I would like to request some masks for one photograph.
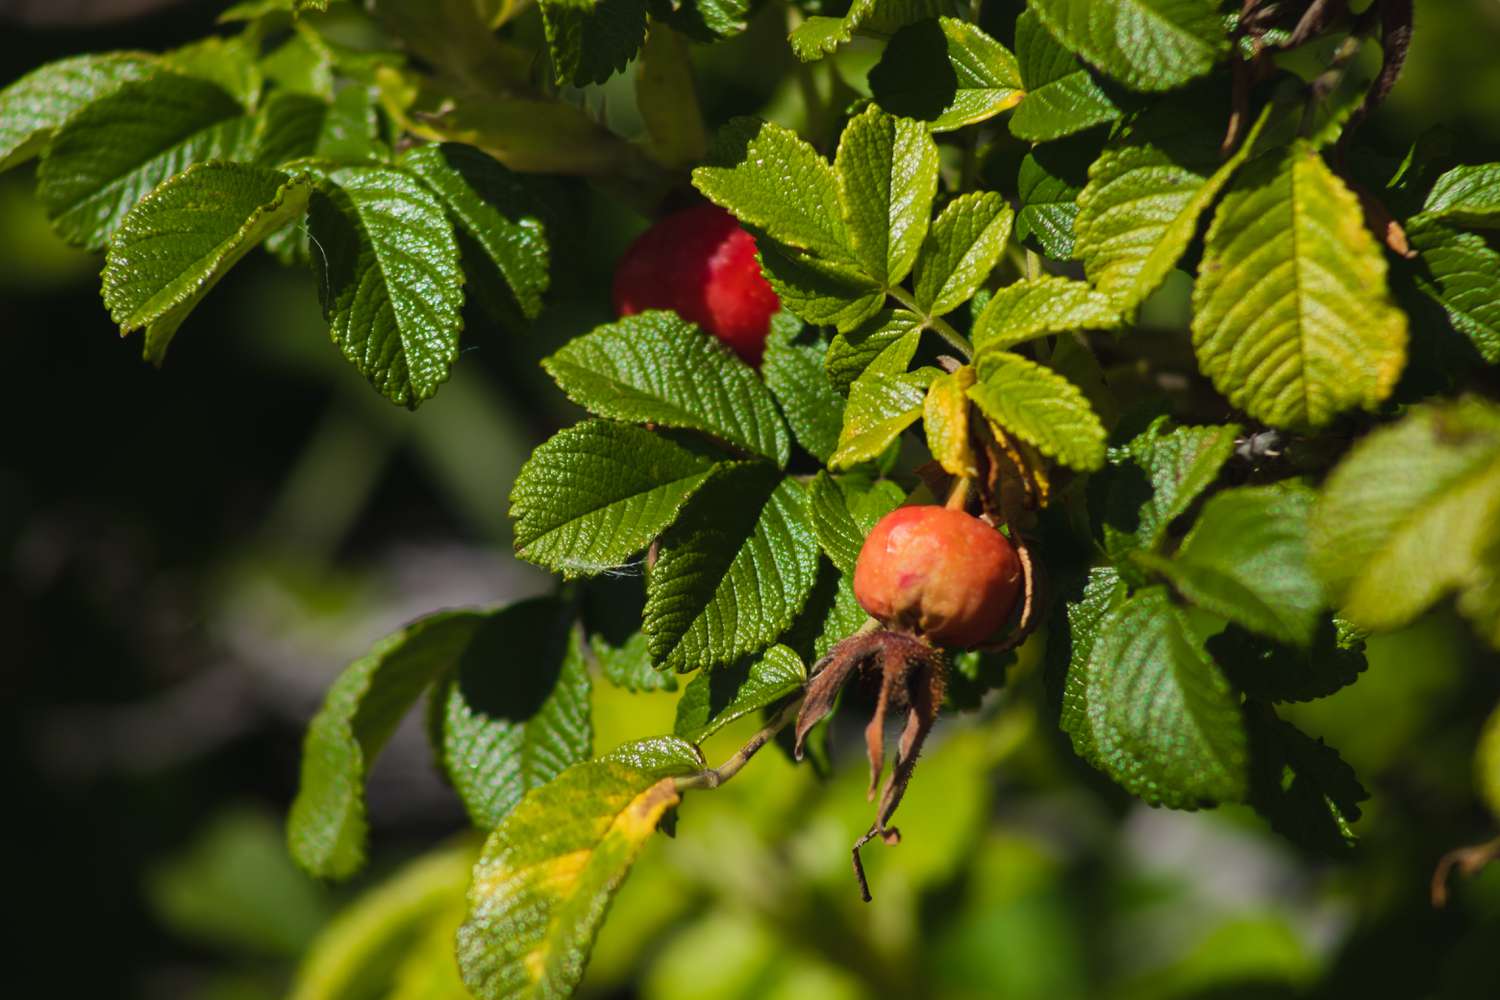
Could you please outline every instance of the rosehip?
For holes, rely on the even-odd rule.
[[[1010,615],[1021,589],[1021,566],[1014,547],[1002,533],[970,514],[937,506],[909,506],[896,509],[878,522],[863,543],[855,568],[853,587],[855,596],[866,611],[886,625],[918,630],[941,645],[957,647],[974,646],[997,631]]]
[[[636,239],[621,257],[613,281],[613,300],[616,314],[622,317],[652,308],[670,309],[719,338],[751,365],[760,365],[771,317],[779,310],[779,299],[760,272],[753,237],[726,211],[710,203],[702,203],[666,216]]]

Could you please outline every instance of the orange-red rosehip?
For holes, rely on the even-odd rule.
[[[621,257],[614,276],[613,301],[617,316],[626,316],[648,309],[670,309],[719,338],[751,365],[760,365],[771,317],[779,310],[779,299],[760,272],[753,238],[727,211],[707,202],[667,215],[636,239]]]
[[[1022,588],[1020,561],[1011,543],[1002,533],[970,514],[937,506],[909,506],[897,509],[880,520],[866,538],[856,564],[853,583],[854,594],[866,611],[886,625],[918,631],[941,645],[956,647],[974,646],[995,633],[1008,619]]]

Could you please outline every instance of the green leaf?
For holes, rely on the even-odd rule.
[[[1169,90],[1210,71],[1229,51],[1228,39],[1215,0],[1032,0],[1030,8],[1062,44],[1112,77],[1139,91]]]
[[[1490,714],[1482,729],[1475,753],[1475,773],[1480,796],[1493,816],[1500,817],[1500,705]]]
[[[1022,280],[997,290],[976,321],[972,335],[977,352],[1003,350],[1040,336],[1082,329],[1108,329],[1120,325],[1120,310],[1109,298],[1085,282],[1050,275]]]
[[[1011,433],[1067,466],[1086,471],[1102,467],[1105,456],[1105,430],[1082,392],[1063,377],[1036,363],[1011,353],[990,351],[981,358],[979,383],[969,389],[969,396],[989,418]]]
[[[886,291],[858,267],[791,250],[782,250],[764,238],[760,232],[749,227],[756,240],[764,275],[779,298],[783,309],[810,325],[832,325],[845,332],[857,328],[879,312],[886,299]]]
[[[243,142],[250,120],[244,117],[240,105],[221,88],[200,80],[165,72],[121,85],[78,111],[54,134],[48,155],[39,167],[37,194],[58,233],[70,242],[94,249],[101,248],[132,206],[156,185],[198,161],[229,158]]]
[[[1096,762],[1121,785],[1150,804],[1193,809],[1211,803],[1243,800],[1248,790],[1249,752],[1245,721],[1239,700],[1207,653],[1182,611],[1172,605],[1165,588],[1153,587],[1140,591],[1105,617],[1091,652],[1086,690],[1087,711]]]
[[[683,36],[664,23],[653,21],[640,56],[636,73],[636,101],[655,159],[674,169],[687,169],[703,161],[707,152],[708,138],[694,84],[690,48]],[[680,7],[680,12],[698,8]]]
[[[691,745],[677,741],[672,753],[627,746],[599,760],[574,765],[552,782],[530,793],[487,840],[469,891],[469,914],[458,935],[458,954],[464,982],[479,1000],[538,1000],[569,996],[580,981],[597,933],[613,897],[639,853],[665,813],[680,801],[672,777],[692,773],[703,765]]]
[[[708,672],[700,672],[686,687],[678,702],[674,734],[692,743],[699,744],[722,727],[753,712],[769,706],[802,688],[807,680],[806,669],[800,657],[785,645],[775,645],[761,656]]]
[[[894,482],[884,479],[869,481],[856,476],[835,477],[820,471],[809,488],[809,506],[812,525],[820,546],[840,573],[851,577],[865,538],[879,520],[902,504],[906,498],[905,492]]]
[[[934,379],[924,400],[923,419],[929,451],[946,472],[954,476],[976,478],[979,473],[970,437],[970,406],[967,392],[975,383],[975,373],[972,366],[963,366],[954,372],[941,374]]]
[[[1477,165],[1464,165],[1453,168],[1437,178],[1423,206],[1423,214],[1446,219],[1460,224],[1481,227],[1500,227],[1500,162]]]
[[[1016,213],[1016,237],[1022,240],[1033,238],[1046,256],[1059,261],[1071,259],[1074,254],[1074,221],[1078,213],[1076,201],[1086,182],[1088,168],[1098,154],[1098,144],[1085,137],[1037,146],[1021,160],[1018,172],[1017,190],[1020,206]]]
[[[549,239],[535,199],[525,188],[519,178],[500,163],[471,146],[454,143],[426,145],[406,155],[401,162],[435,192],[459,228],[472,237],[503,276],[526,318],[535,318],[542,309],[542,296],[549,284]]]
[[[878,64],[869,72],[869,83],[878,104],[891,114],[928,122],[933,132],[943,132],[984,121],[1015,106],[1023,97],[1019,66],[1014,55],[975,25],[953,17],[922,20],[902,28],[890,39]]]
[[[345,878],[363,866],[367,831],[363,787],[370,766],[401,719],[430,684],[457,661],[486,617],[479,612],[451,611],[432,614],[379,641],[366,656],[350,664],[331,687],[321,709],[309,727],[303,749],[300,786],[288,818],[288,846],[295,861],[310,874],[324,878]]]
[[[613,419],[698,431],[752,454],[763,456],[784,467],[790,453],[790,440],[771,395],[755,373],[720,342],[669,311],[650,311],[626,317],[575,339],[541,363],[572,400],[597,415]]]
[[[590,681],[572,608],[556,598],[536,598],[515,603],[489,616],[475,632],[454,667],[433,694],[440,721],[440,760],[476,827],[492,830],[514,809],[525,793],[547,783],[568,767],[591,756]]]
[[[592,637],[591,644],[594,655],[598,659],[604,676],[610,683],[633,693],[648,693],[658,691],[675,691],[678,685],[675,674],[658,670],[652,665],[647,639],[644,633],[637,631],[619,648],[611,647],[600,635]]]
[[[1249,698],[1267,702],[1303,702],[1325,697],[1355,682],[1367,667],[1362,636],[1340,623],[1324,620],[1319,626],[1311,646],[1303,649],[1270,641],[1233,624],[1207,641],[1207,649],[1234,686]]]
[[[1242,487],[1218,493],[1207,501],[1181,546],[1170,560],[1141,553],[1146,565],[1165,576],[1187,601],[1273,639],[1302,646],[1311,644],[1324,603],[1322,590],[1307,563],[1307,521],[1315,495],[1309,488],[1276,486]]]
[[[927,388],[933,376],[921,372],[899,375],[865,373],[851,385],[839,439],[839,447],[829,461],[829,468],[840,469],[847,468],[877,458],[907,428],[920,419]]]
[[[1097,567],[1090,570],[1079,598],[1067,604],[1065,614],[1054,615],[1046,646],[1048,683],[1060,705],[1059,727],[1069,736],[1075,752],[1079,757],[1096,765],[1100,764],[1089,719],[1088,698],[1092,653],[1104,623],[1126,600],[1128,592],[1125,582],[1112,567]]]
[[[710,147],[708,163],[693,170],[693,184],[705,197],[734,214],[740,221],[759,230],[778,243],[846,263],[851,261],[848,236],[841,214],[833,210],[839,203],[840,182],[832,166],[810,145],[786,128],[751,118],[734,118],[717,133]]]
[[[773,321],[761,367],[762,378],[775,397],[798,442],[820,462],[826,462],[837,446],[844,402],[824,370],[824,359],[828,348],[825,341],[799,329],[800,324]]]
[[[873,106],[850,121],[841,137],[833,166],[838,178],[839,198],[853,250],[867,274],[887,287],[899,284],[911,269],[928,230],[932,201],[936,192],[939,161],[936,147],[926,126],[910,119],[894,117]]]
[[[596,574],[621,566],[673,523],[691,496],[715,473],[717,457],[708,451],[632,425],[593,419],[560,432],[533,452],[517,477],[510,499],[517,555],[570,577]]]
[[[824,362],[825,370],[836,389],[847,394],[853,382],[866,372],[900,376],[906,372],[918,348],[924,322],[920,316],[905,309],[884,309],[850,332],[837,334],[832,340]]]
[[[1075,252],[1084,262],[1088,277],[1124,311],[1132,310],[1161,285],[1195,237],[1200,217],[1250,153],[1260,122],[1229,159],[1221,159],[1219,145],[1224,125],[1221,103],[1167,101],[1151,107],[1131,127],[1124,138],[1111,143],[1089,169],[1089,182],[1078,197]]]
[[[840,46],[849,42],[856,31],[869,35],[888,36],[906,25],[947,12],[951,5],[941,0],[854,0],[844,17],[809,17],[789,35],[789,42],[796,56],[803,62],[814,61],[834,52]]]
[[[603,83],[616,72],[621,71],[640,49],[645,38],[647,8],[644,0],[538,0],[557,83],[578,86]]]
[[[1107,478],[1105,512],[1100,519],[1106,552],[1119,561],[1132,549],[1155,551],[1160,547],[1171,522],[1187,511],[1196,499],[1217,479],[1222,468],[1233,453],[1240,426],[1234,425],[1172,427],[1168,418],[1161,416],[1117,454],[1111,451],[1111,461],[1116,467]]]
[[[773,469],[759,464],[727,470],[700,490],[677,523],[661,539],[658,559],[648,578],[643,623],[655,664],[680,671],[711,668],[765,648],[791,625],[813,585],[819,552],[809,519],[805,489],[793,480],[779,478]]]
[[[1479,592],[1500,569],[1493,557],[1500,542],[1500,408],[1473,398],[1453,403],[1415,408],[1401,423],[1372,432],[1355,446],[1329,476],[1309,524],[1310,560],[1342,615],[1358,627],[1374,631],[1393,629],[1408,623],[1448,591]]]
[[[291,161],[310,158],[337,164],[361,163],[377,158],[377,120],[368,94],[360,87],[346,87],[332,103],[311,95],[283,91],[275,93],[266,101],[257,118],[254,141],[255,161],[270,166],[280,166]]]
[[[99,55],[82,55],[45,64],[0,90],[0,170],[9,169],[42,152],[55,133],[75,114],[93,102],[118,90],[123,84],[149,77],[160,70],[160,62],[145,53],[112,53]]]
[[[416,179],[402,170],[376,165],[335,169],[312,199],[309,221],[310,234],[323,251],[314,256],[320,275],[320,294],[333,339],[346,357],[377,390],[397,404],[414,407],[435,393],[457,359],[463,298],[459,248],[440,202]]]
[[[264,81],[257,59],[259,42],[248,33],[230,37],[209,36],[165,53],[159,59],[164,69],[217,84],[244,106],[254,108],[259,102]]]
[[[996,192],[971,192],[949,202],[933,222],[916,263],[913,284],[916,303],[925,315],[938,316],[948,313],[970,299],[988,277],[1008,241],[1014,216],[1009,204]]]
[[[1016,49],[1025,95],[1008,122],[1010,130],[1015,137],[1034,142],[1044,142],[1064,137],[1119,118],[1122,112],[1110,95],[1103,90],[1084,66],[1049,33],[1031,9],[1026,9],[1016,20]]]
[[[1466,335],[1487,362],[1500,364],[1500,253],[1481,235],[1452,226],[1426,213],[1421,213],[1408,222],[1405,229],[1410,244],[1419,254],[1416,281],[1419,288],[1443,307],[1453,327]]]
[[[689,4],[679,4],[674,7],[668,4],[656,4],[651,7],[652,17],[662,21],[696,41],[710,43],[739,35],[747,30],[753,7],[752,0],[696,0]]]
[[[1405,314],[1393,304],[1386,287],[1386,264],[1381,251],[1365,225],[1357,199],[1329,169],[1311,145],[1301,143],[1254,160],[1241,171],[1214,216],[1193,296],[1193,339],[1200,367],[1232,404],[1268,424],[1286,427],[1318,427],[1346,408],[1374,408],[1390,393],[1403,367],[1407,335]]]
[[[788,41],[795,55],[803,62],[815,61],[835,51],[840,46],[852,40],[853,29],[846,19],[839,17],[813,16],[807,18],[789,34]]]
[[[130,211],[110,239],[103,275],[103,299],[123,334],[146,328],[146,356],[159,364],[170,340],[190,311],[244,255],[273,231],[304,214],[312,188],[305,179],[293,179],[278,171],[234,163],[201,163],[164,182]]]
[[[1369,798],[1352,768],[1342,760],[1337,751],[1275,716],[1268,707],[1251,714],[1250,736],[1254,758],[1249,803],[1268,820],[1273,830],[1312,851],[1334,856],[1353,846],[1357,839],[1351,827],[1361,816],[1360,802]]]

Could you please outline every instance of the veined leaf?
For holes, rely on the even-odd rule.
[[[905,492],[894,482],[884,479],[869,481],[856,476],[835,477],[821,471],[814,479],[808,492],[812,525],[820,546],[837,569],[846,576],[852,575],[864,539],[880,518],[898,507],[906,499]]]
[[[548,783],[564,769],[591,756],[590,681],[572,608],[556,598],[536,598],[515,603],[487,617],[473,635],[454,666],[433,693],[440,737],[439,755],[445,771],[477,828],[493,830],[515,807],[526,792]]]
[[[1020,72],[1015,56],[974,24],[957,18],[943,17],[919,21],[902,28],[889,41],[879,63],[870,71],[869,82],[877,102],[889,113],[930,123],[932,132],[948,131],[989,119],[1019,103],[1023,97]]]
[[[815,581],[818,549],[808,514],[805,489],[793,480],[780,478],[770,466],[759,464],[726,471],[702,488],[677,523],[662,537],[658,559],[648,578],[643,623],[655,664],[682,672],[696,668],[709,669],[765,648],[791,625]]]
[[[761,367],[762,378],[775,397],[798,442],[820,462],[826,462],[837,446],[844,401],[834,387],[824,367],[827,345],[825,340],[812,335],[814,331],[802,331],[801,325],[783,314],[773,321]]]
[[[755,373],[721,343],[671,312],[650,311],[626,317],[575,339],[541,363],[573,401],[601,417],[699,431],[755,455],[763,456],[784,467],[790,453],[790,439],[769,391]]]
[[[771,705],[802,688],[807,680],[806,667],[794,651],[784,645],[775,645],[761,656],[711,671],[699,672],[686,687],[678,702],[674,734],[692,743],[699,744],[722,727],[753,712]]]
[[[486,616],[467,610],[432,614],[379,641],[368,655],[348,666],[329,690],[323,706],[310,725],[304,745],[300,786],[288,818],[288,841],[291,855],[303,869],[320,878],[344,878],[354,873],[365,862],[366,821],[363,788],[368,769],[398,723],[424,690],[461,656]]]
[[[848,43],[856,31],[886,37],[906,25],[949,12],[952,6],[944,0],[854,0],[844,17],[809,17],[790,34],[789,41],[794,52],[802,62],[814,61],[834,52],[840,45]]]
[[[1330,474],[1309,525],[1310,560],[1342,615],[1367,630],[1388,630],[1404,625],[1449,591],[1481,591],[1500,570],[1494,557],[1500,541],[1500,409],[1470,398],[1452,404],[1419,407],[1398,424],[1375,431],[1359,442]]]
[[[813,16],[807,18],[789,34],[788,41],[796,57],[803,62],[815,61],[835,51],[840,46],[852,40],[853,29],[846,19],[841,17]]]
[[[162,68],[156,59],[144,53],[111,53],[99,55],[84,55],[45,64],[0,91],[0,171],[15,166],[40,153],[55,133],[76,113],[95,101],[114,92],[126,83],[147,78]]]
[[[1040,336],[1082,329],[1108,329],[1120,325],[1120,310],[1112,300],[1085,282],[1050,275],[1016,282],[998,290],[977,319],[972,335],[977,352],[1003,350]]]
[[[1166,91],[1209,72],[1229,51],[1228,39],[1215,0],[1033,0],[1030,8],[1061,43],[1109,75],[1138,91]]]
[[[591,647],[600,664],[604,676],[611,684],[634,693],[661,691],[676,691],[678,686],[675,674],[655,669],[652,664],[646,635],[639,631],[632,634],[621,647],[612,647],[600,635],[591,637]]]
[[[896,285],[906,277],[916,259],[929,225],[932,201],[936,191],[939,162],[936,146],[926,126],[910,119],[894,117],[873,106],[850,121],[841,137],[834,164],[845,223],[854,251],[867,274],[886,286]]]
[[[1248,163],[1225,196],[1210,227],[1194,293],[1193,339],[1201,368],[1233,405],[1274,426],[1318,427],[1351,407],[1373,408],[1390,393],[1405,362],[1406,316],[1392,302],[1385,285],[1386,263],[1364,222],[1356,197],[1329,170],[1313,147],[1301,142]]]
[[[1182,545],[1170,560],[1143,552],[1137,557],[1169,580],[1181,595],[1193,604],[1271,638],[1305,647],[1312,642],[1324,601],[1321,587],[1308,566],[1307,523],[1314,496],[1309,488],[1276,486],[1242,487],[1218,493],[1207,501]]]
[[[928,316],[941,316],[968,301],[989,276],[1004,249],[1011,231],[1013,212],[1003,198],[996,192],[970,192],[951,201],[932,223],[916,263],[913,285],[917,305]]]
[[[1367,667],[1363,635],[1345,624],[1325,619],[1318,627],[1312,643],[1308,648],[1299,648],[1262,638],[1234,624],[1208,640],[1206,649],[1234,686],[1250,699],[1266,702],[1305,702],[1325,697],[1355,682]]]
[[[561,432],[535,450],[518,475],[510,498],[517,555],[569,577],[588,575],[618,567],[649,544],[674,521],[687,501],[715,473],[717,457],[705,448],[695,448],[632,425],[591,419]]]
[[[979,370],[980,380],[967,393],[984,414],[1008,431],[1065,465],[1085,471],[1099,468],[1105,460],[1105,430],[1082,392],[1061,376],[1032,361],[1007,352],[991,351],[982,356]]]
[[[211,35],[164,53],[159,58],[164,69],[214,83],[233,96],[244,107],[255,108],[259,103],[265,79],[257,60],[259,40],[247,33],[228,37]]]
[[[581,86],[604,83],[614,73],[622,70],[640,49],[645,38],[647,8],[643,0],[538,0],[557,82]]]
[[[652,17],[672,26],[676,30],[698,42],[710,43],[742,34],[747,29],[753,6],[751,0],[698,0],[691,4],[681,4],[675,7],[659,6],[652,9]]]
[[[1096,766],[1102,766],[1095,744],[1088,713],[1089,680],[1093,648],[1099,637],[1102,625],[1126,600],[1128,592],[1125,582],[1113,568],[1108,566],[1091,569],[1078,599],[1067,604],[1066,613],[1053,616],[1046,647],[1048,683],[1060,706],[1059,726],[1069,736],[1076,755]]]
[[[956,371],[936,376],[929,388],[924,402],[923,419],[929,450],[935,460],[951,475],[961,477],[977,477],[978,471],[970,435],[968,390],[976,383],[973,366],[963,366]]]
[[[469,891],[469,915],[458,934],[458,956],[465,983],[479,1000],[540,1000],[570,995],[582,977],[594,939],[617,889],[664,814],[680,800],[673,779],[700,769],[703,761],[692,746],[677,739],[666,749],[625,747],[601,759],[574,765],[549,784],[530,793],[487,840]]]
[[[1099,145],[1086,136],[1037,146],[1021,160],[1017,178],[1017,189],[1020,205],[1016,213],[1016,234],[1019,239],[1033,238],[1046,256],[1056,260],[1068,260],[1074,256],[1074,227],[1078,209],[1076,201],[1087,181],[1087,170],[1099,153]]]
[[[906,372],[918,347],[924,321],[916,314],[903,309],[881,311],[853,330],[835,335],[823,362],[832,384],[840,391],[847,394],[853,382],[866,372],[890,375],[900,375]]]
[[[244,255],[273,231],[304,214],[312,188],[305,179],[293,179],[278,171],[234,163],[200,163],[166,181],[132,209],[110,239],[103,276],[103,298],[122,334],[146,328],[146,357],[159,364],[175,331],[195,306]]]
[[[323,251],[313,256],[320,272],[320,293],[333,338],[344,354],[378,391],[397,404],[414,407],[435,393],[457,359],[463,297],[459,247],[441,204],[419,181],[406,172],[382,165],[336,168],[311,201],[310,232]]]
[[[1042,24],[1032,9],[1028,8],[1016,20],[1016,49],[1025,95],[1009,121],[1010,130],[1016,137],[1035,142],[1054,140],[1120,118],[1122,111],[1067,48],[1063,48]]]
[[[1137,593],[1105,617],[1091,651],[1087,681],[1087,712],[1096,762],[1127,790],[1150,803],[1192,809],[1210,803],[1244,800],[1248,791],[1249,759],[1246,725],[1239,700],[1207,653],[1181,610],[1173,606],[1164,588],[1152,587]]]
[[[810,325],[832,325],[843,333],[857,328],[879,312],[886,299],[886,289],[855,265],[837,262],[794,250],[784,250],[768,240],[754,227],[749,227],[756,238],[764,275],[779,298],[783,309]]]
[[[471,146],[453,143],[424,146],[406,155],[401,163],[424,181],[439,197],[458,226],[475,241],[503,276],[526,318],[536,318],[542,307],[542,296],[549,284],[549,240],[535,200],[516,176],[495,160]]]
[[[927,388],[933,376],[930,371],[898,375],[867,373],[851,384],[837,450],[828,462],[831,469],[847,468],[876,458],[908,427],[920,418]]]
[[[1421,290],[1443,306],[1453,326],[1468,337],[1486,361],[1500,364],[1500,253],[1480,234],[1455,227],[1424,212],[1410,219],[1405,228],[1410,245],[1419,253],[1416,283]]]
[[[1434,184],[1423,206],[1423,214],[1450,220],[1460,224],[1481,227],[1500,227],[1500,163],[1458,166],[1441,175]]]
[[[230,158],[248,136],[250,119],[244,117],[240,105],[225,91],[211,83],[171,73],[163,72],[121,85],[76,112],[53,136],[50,150],[39,169],[37,194],[59,234],[69,241],[93,249],[101,248],[132,206],[160,182],[201,160]]]
[[[1111,451],[1111,462],[1116,468],[1107,476],[1105,508],[1099,518],[1106,550],[1115,561],[1121,561],[1134,548],[1155,552],[1172,521],[1187,511],[1193,503],[1215,480],[1232,454],[1240,428],[1237,424],[1173,427],[1167,417],[1160,417],[1119,452]]]

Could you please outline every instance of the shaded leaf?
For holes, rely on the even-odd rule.
[[[646,636],[643,632],[636,632],[619,648],[611,647],[600,635],[592,636],[591,643],[593,652],[600,663],[604,677],[612,684],[633,693],[648,693],[658,691],[676,691],[678,686],[675,674],[655,669],[652,663]]]
[[[1410,244],[1419,254],[1416,282],[1419,288],[1443,307],[1452,325],[1469,338],[1484,359],[1491,363],[1500,363],[1500,254],[1481,234],[1459,229],[1423,212],[1408,222],[1405,229]]]
[[[762,655],[711,671],[700,672],[686,687],[678,702],[674,734],[690,742],[699,744],[722,727],[760,709],[767,707],[802,688],[806,682],[806,669],[799,656],[785,645],[775,645]]]
[[[82,55],[45,64],[0,90],[0,171],[15,166],[40,153],[54,134],[76,113],[95,101],[114,92],[124,84],[151,76],[161,68],[160,63],[146,53],[117,53]]]
[[[879,105],[892,114],[927,122],[934,132],[948,131],[989,119],[1019,103],[1023,97],[1019,67],[1015,55],[972,23],[956,18],[944,17],[919,21],[902,28],[889,40],[879,63],[869,73],[869,83]]]
[[[1335,855],[1350,848],[1357,840],[1351,825],[1361,817],[1360,802],[1369,798],[1352,768],[1342,760],[1337,751],[1275,716],[1268,707],[1252,712],[1250,732],[1254,760],[1249,803],[1269,821],[1272,828],[1294,842],[1319,853]]]
[[[1207,649],[1234,685],[1252,699],[1268,702],[1303,702],[1325,697],[1356,681],[1367,665],[1364,640],[1347,627],[1327,620],[1321,623],[1311,646],[1301,649],[1262,638],[1233,624],[1207,641]]]
[[[1025,95],[1008,122],[1010,130],[1017,138],[1038,142],[1058,139],[1119,118],[1123,114],[1113,98],[1103,90],[1084,66],[1051,35],[1029,7],[1016,20],[1016,49]]]
[[[640,49],[645,37],[647,8],[644,0],[538,0],[557,82],[580,86],[603,83],[616,72],[621,71]]]
[[[1215,0],[1032,0],[1030,8],[1061,43],[1112,77],[1139,91],[1168,90],[1209,72],[1229,51],[1228,39]]]
[[[821,462],[826,462],[837,446],[844,401],[834,387],[824,367],[827,345],[825,341],[800,330],[800,324],[773,321],[761,367],[762,378],[775,397],[798,442]]]
[[[921,317],[905,309],[884,309],[850,331],[837,334],[831,342],[824,363],[831,382],[840,391],[847,394],[854,381],[867,372],[872,374],[899,375],[906,372],[916,352],[924,325]]]
[[[864,539],[881,517],[895,509],[906,499],[905,491],[889,479],[865,480],[857,476],[835,477],[821,471],[814,479],[809,489],[810,517],[819,545],[842,575],[852,575]]]
[[[1106,551],[1118,561],[1131,549],[1155,550],[1160,546],[1172,521],[1186,512],[1196,499],[1213,483],[1232,454],[1240,429],[1237,424],[1173,427],[1169,419],[1161,416],[1118,453],[1111,451],[1111,463],[1116,466],[1107,479],[1105,508],[1100,519]]]

